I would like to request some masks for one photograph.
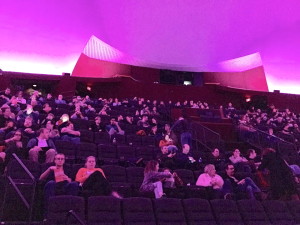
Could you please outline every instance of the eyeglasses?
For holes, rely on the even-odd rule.
[[[65,160],[65,158],[55,158],[55,160]]]

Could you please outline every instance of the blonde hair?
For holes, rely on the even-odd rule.
[[[215,167],[213,164],[209,164],[205,166],[204,171],[206,173],[207,173],[212,170],[216,168]]]

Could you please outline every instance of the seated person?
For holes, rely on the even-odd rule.
[[[165,168],[164,167],[163,172],[167,173],[168,172],[172,174],[173,175],[169,178],[165,178],[162,180],[163,186],[163,188],[169,188],[173,189],[177,187],[180,187],[184,185],[184,183],[181,179],[176,172],[173,172],[173,174],[169,168]]]
[[[48,120],[45,126],[45,128],[49,130],[49,138],[53,139],[51,140],[55,140],[59,139],[60,135],[58,129],[55,129],[55,124],[53,120],[49,120],[49,122]]]
[[[24,122],[20,121],[20,123],[16,126],[20,129],[22,129],[22,131],[23,135],[29,138],[30,139],[36,137],[36,133],[35,131],[37,130],[37,126],[34,122],[32,118],[32,117],[29,116],[25,118]]]
[[[3,105],[1,109],[2,113],[0,116],[0,128],[4,128],[6,126],[6,122],[9,121],[14,120],[15,118],[15,116],[11,111],[10,107],[3,107]]]
[[[21,111],[20,111],[18,116],[17,118],[18,122],[20,120],[26,119],[24,118],[31,117],[33,119],[34,123],[37,123],[39,118],[39,114],[33,110],[33,106],[29,104],[28,103],[26,108],[23,112]]]
[[[54,166],[50,166],[46,171],[41,174],[39,179],[48,181],[45,186],[44,189],[44,203],[45,215],[47,208],[50,196],[55,196],[59,192],[60,194],[69,195],[74,195],[74,196],[78,195],[79,187],[79,183],[77,182],[72,182],[70,175],[71,170],[67,167],[64,165],[65,161],[65,155],[60,153],[61,154],[56,154],[54,160],[55,165]]]
[[[63,98],[63,95],[59,94],[61,95],[58,95],[57,99],[55,100],[55,104],[66,104],[66,102]]]
[[[106,126],[106,130],[109,134],[111,136],[115,134],[117,134],[124,135],[125,133],[121,128],[115,118],[111,118],[110,123],[110,124]]]
[[[235,165],[236,169],[238,169],[240,171],[247,172],[251,172],[251,169],[248,163],[248,161],[245,157],[241,156],[240,151],[239,149],[235,149],[232,154],[233,155],[229,157],[229,160]]]
[[[246,157],[248,161],[250,168],[251,166],[252,172],[255,172],[260,164],[261,164],[261,158],[257,156],[257,154],[255,150],[253,149],[249,149],[247,152],[247,157]]]
[[[75,180],[80,183],[78,184],[82,187],[83,191],[90,191],[89,196],[93,196],[106,195],[106,196],[111,195],[118,198],[121,198],[119,194],[116,192],[112,192],[111,187],[105,176],[105,175],[102,169],[98,168],[96,168],[96,160],[94,156],[88,156],[86,160],[85,167],[79,169],[76,175],[76,179]]]
[[[71,115],[71,119],[79,119],[88,120],[88,117],[84,116],[82,112],[80,110],[80,106],[79,108],[77,107],[76,106],[75,112]]]
[[[0,93],[0,98],[4,99],[6,103],[7,102],[10,101],[11,97],[12,97],[11,94],[11,89],[10,88],[6,88],[4,92],[2,90]]]
[[[47,163],[53,162],[56,152],[56,148],[53,141],[49,138],[49,130],[45,128],[41,128],[38,132],[38,137],[30,139],[27,145],[27,149],[29,149],[29,160],[31,160],[37,162],[39,161],[39,155],[44,154],[46,158],[45,161]]]
[[[255,199],[255,193],[260,194],[261,194],[261,190],[260,189],[249,176],[243,179],[238,179],[235,175],[235,170],[233,164],[227,164],[225,167],[226,174],[224,178],[223,192],[224,194],[225,199],[230,198],[231,198],[232,194],[242,193],[246,192],[248,196],[249,199]]]
[[[69,122],[68,122],[66,126],[61,129],[61,139],[65,141],[69,141],[75,143],[75,144],[79,144],[80,142],[80,135],[81,135],[80,131],[76,131],[75,132],[73,123]]]
[[[182,148],[182,152],[176,154],[175,159],[175,163],[177,168],[188,169],[195,169],[196,164],[196,160],[194,159],[190,153],[190,146],[188,144],[184,144]]]
[[[158,153],[156,157],[159,163],[164,167],[171,168],[169,169],[174,169],[175,167],[175,158],[176,152],[173,152],[168,149],[168,146],[163,146],[159,149],[162,151]]]
[[[96,116],[93,123],[91,125],[89,129],[90,130],[94,132],[103,132],[107,131],[105,129],[105,125],[101,122],[101,118],[100,116]]]
[[[207,164],[211,164],[215,165],[216,169],[219,171],[223,170],[225,165],[225,161],[226,161],[225,157],[221,154],[219,149],[218,148],[214,148],[211,153],[208,154],[204,161]]]
[[[28,154],[22,141],[22,131],[20,130],[16,130],[11,138],[6,139],[5,141],[6,147],[5,152],[2,153],[3,157],[4,155],[3,159],[5,160],[5,164],[7,164],[13,156],[12,155],[12,154],[16,154],[19,158],[23,159],[27,158],[27,154]]]
[[[56,127],[57,125],[59,132],[60,130],[60,133],[62,128],[67,126],[69,122],[70,119],[68,114],[63,114],[60,118],[56,123]]]
[[[204,173],[200,174],[200,175],[197,180],[196,185],[197,186],[208,187],[212,187],[213,191],[214,189],[213,195],[216,196],[216,195],[220,196],[224,181],[221,176],[219,176],[216,172],[215,166],[212,164],[207,164],[204,169]]]
[[[16,126],[15,128],[15,124],[13,120],[7,120],[5,126],[5,127],[0,128],[0,134],[4,134],[4,137],[11,132],[15,130]]]
[[[161,180],[165,178],[171,178],[172,174],[169,172],[158,172],[159,168],[159,164],[158,161],[154,160],[152,160],[148,162],[144,170],[144,179],[140,189],[141,192],[154,192],[155,196],[155,198],[160,198],[164,195],[163,188]]]

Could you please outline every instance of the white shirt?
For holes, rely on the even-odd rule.
[[[213,189],[221,189],[224,183],[222,177],[216,174],[212,177],[206,173],[202,173],[198,178],[196,184],[198,186],[208,187],[212,186]],[[214,183],[214,185],[211,184]]]

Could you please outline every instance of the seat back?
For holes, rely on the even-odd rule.
[[[182,207],[181,200],[177,199],[168,198],[164,198],[162,199],[157,199],[153,200],[156,218],[157,220],[157,224],[168,225],[185,225],[187,224],[185,218],[184,212]]]
[[[123,199],[122,204],[124,225],[130,224],[133,225],[141,225],[139,224],[148,225],[156,225],[155,217],[154,216],[153,208],[151,199],[143,198],[126,198],[128,199]]]
[[[203,199],[196,198],[192,198],[190,199],[184,199],[183,202],[183,206],[184,210],[187,220],[188,224],[192,224],[211,225],[215,225],[216,223],[211,207],[208,201]]]
[[[236,204],[235,201],[229,200],[222,200],[218,199],[220,200],[214,200],[210,201],[211,203],[214,214],[218,223],[224,225],[240,225],[244,224],[241,217]]]
[[[267,214],[272,224],[295,224],[293,217],[288,209],[286,203],[278,200],[269,200],[267,201],[263,201],[262,203]]]
[[[243,219],[246,224],[253,224],[262,225],[266,224],[266,225],[270,224],[270,222],[267,216],[263,207],[259,201],[253,200],[239,200],[237,203],[239,210]]]
[[[91,225],[97,225],[101,224],[110,225],[120,225],[122,224],[121,211],[121,203],[120,199],[108,196],[99,196],[95,197],[90,197],[88,200],[88,224]]]
[[[66,218],[67,215],[70,210],[72,210],[78,215],[80,219],[84,221],[85,205],[84,200],[82,197],[74,196],[68,196],[64,195],[62,196],[56,196],[52,197],[49,199],[49,203],[47,217],[47,223],[52,225],[65,224]],[[75,225],[80,224],[72,217],[70,217],[68,221],[69,223],[67,224],[73,224]]]

